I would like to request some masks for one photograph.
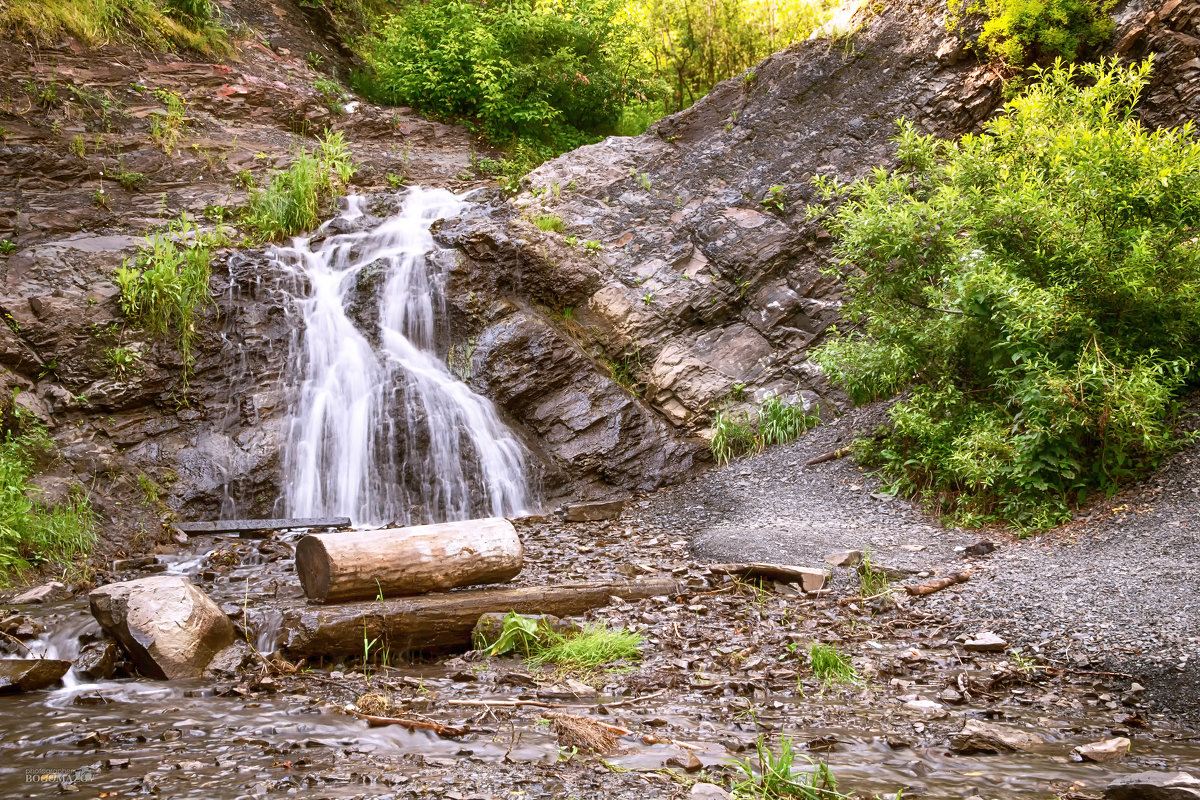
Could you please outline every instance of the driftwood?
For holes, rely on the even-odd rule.
[[[321,529],[347,527],[352,521],[346,517],[331,517],[329,518],[303,518],[213,521],[173,523],[172,527],[186,534],[237,533],[244,537],[253,538],[262,538],[274,531],[294,529]]]
[[[804,462],[804,466],[812,466],[841,458],[851,453],[851,448],[847,447],[843,447],[835,450],[824,453],[809,459]]]
[[[816,592],[823,588],[828,574],[823,570],[790,565],[761,563],[737,563],[735,564],[716,564],[708,565],[708,569],[715,574],[749,577],[758,577],[785,582],[799,583],[805,592]]]
[[[291,658],[324,656],[339,657],[362,654],[364,637],[376,640],[394,653],[415,649],[443,649],[464,647],[470,644],[472,630],[480,616],[486,613],[552,614],[556,616],[572,616],[609,604],[611,598],[634,600],[686,592],[687,588],[673,578],[642,578],[634,580],[459,591],[377,601],[293,608],[284,613],[282,650]]]
[[[940,591],[954,585],[965,582],[972,576],[974,570],[969,569],[932,579],[913,586],[904,586],[905,591],[911,596],[924,596]]]
[[[466,728],[460,728],[439,723],[429,720],[404,717],[386,717],[371,715],[355,711],[354,715],[367,722],[369,726],[374,727],[397,725],[413,730],[420,729],[433,731],[439,735],[450,738],[460,737],[469,732]]]
[[[522,547],[513,525],[502,517],[367,531],[355,531],[307,535],[296,546],[296,570],[307,598],[319,602],[332,602],[418,594],[468,585],[505,582],[516,576],[522,567]]]

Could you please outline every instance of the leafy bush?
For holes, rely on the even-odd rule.
[[[464,0],[431,0],[407,5],[401,12],[385,19],[379,31],[364,39],[362,48],[372,71],[366,93],[391,103],[411,105],[441,116],[477,120],[486,134],[497,142],[526,136],[565,150],[590,140],[591,135],[609,131],[620,118],[622,107],[644,87],[649,72],[638,55],[634,26],[624,18],[619,0],[539,0],[529,3],[506,0],[486,4]]]
[[[78,555],[89,553],[95,542],[96,519],[85,494],[76,493],[63,503],[51,507],[36,501],[36,490],[30,483],[38,457],[52,448],[45,426],[16,404],[14,395],[10,409],[10,421],[0,442],[0,584],[6,584],[30,568],[53,562],[69,562]]]
[[[864,460],[881,465],[895,478],[894,490],[919,496],[967,524],[1003,518],[1022,526],[1047,527],[1069,518],[1069,508],[1094,489],[1112,493],[1122,482],[1146,472],[1173,446],[1172,409],[1200,355],[1200,147],[1192,126],[1151,132],[1140,124],[1133,111],[1151,69],[1149,61],[1125,68],[1109,63],[1035,71],[1040,81],[977,134],[949,142],[920,134],[902,121],[897,141],[902,169],[878,172],[848,187],[846,201],[831,219],[836,254],[858,269],[850,279],[849,320],[860,327],[817,351],[816,360],[859,401],[910,389],[890,410],[891,427],[859,452]],[[840,187],[818,180],[831,198]]]
[[[960,0],[949,0],[950,22],[954,25],[963,14],[981,12],[988,15],[977,44],[990,56],[1016,66],[1032,63],[1047,63],[1057,58],[1072,61],[1085,49],[1101,44],[1111,35],[1114,25],[1110,15],[1116,0],[974,0],[968,4]]]
[[[298,149],[295,162],[288,170],[276,172],[265,189],[252,191],[242,221],[256,237],[266,241],[276,241],[315,227],[337,192],[347,186],[356,169],[341,132],[326,134],[311,152],[304,148]]]
[[[164,337],[173,332],[185,363],[184,379],[190,374],[192,345],[196,333],[194,318],[197,311],[210,302],[212,297],[209,285],[211,253],[214,239],[201,233],[185,214],[164,233],[156,233],[143,240],[136,255],[126,261],[115,273],[115,280],[121,291],[120,302],[125,315],[158,336]],[[131,360],[120,365],[111,360],[114,367],[133,367]]]

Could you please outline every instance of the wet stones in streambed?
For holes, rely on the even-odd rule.
[[[9,602],[14,605],[33,604],[45,604],[69,600],[72,596],[69,588],[63,583],[56,581],[52,581],[40,586],[32,588],[16,596]]]
[[[58,682],[71,667],[71,662],[51,659],[0,659],[0,692],[6,693],[35,691],[47,688]]]
[[[115,673],[121,655],[115,642],[107,640],[88,643],[80,651],[75,661],[75,669],[81,676],[93,680],[106,680],[112,678]]]
[[[118,641],[144,675],[161,679],[199,677],[215,655],[234,642],[234,628],[229,619],[212,600],[185,577],[162,575],[106,585],[95,590],[89,595],[92,613],[103,628]]]
[[[1158,773],[1148,772],[1124,776],[1117,779],[1108,786],[1104,795],[1105,800],[1200,800],[1200,781],[1187,773]]]
[[[984,753],[1029,752],[1045,742],[1040,736],[1010,727],[988,723],[968,718],[962,730],[950,737],[950,749],[958,753]]]

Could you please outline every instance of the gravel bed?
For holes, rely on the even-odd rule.
[[[1151,705],[1182,720],[1200,722],[1200,571],[1200,444],[1190,444],[1165,462],[1157,474],[1114,497],[1092,503],[1064,527],[1020,540],[1009,531],[949,529],[910,503],[878,494],[879,480],[846,457],[807,467],[806,460],[841,447],[879,424],[881,409],[863,408],[814,430],[796,442],[714,469],[690,482],[650,497],[627,515],[641,525],[688,536],[692,555],[701,562],[764,561],[820,566],[832,551],[869,548],[878,563],[916,573],[944,574],[974,563],[976,572],[969,582],[921,600],[928,610],[957,621],[951,631],[967,633],[988,627],[1042,661],[1081,670],[1126,672],[1144,683]],[[986,538],[999,548],[983,558],[964,560],[961,549]],[[1181,420],[1188,428],[1200,426],[1200,416],[1193,407]]]

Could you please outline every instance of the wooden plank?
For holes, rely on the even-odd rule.
[[[669,577],[648,577],[632,580],[457,591],[379,601],[289,608],[285,610],[280,644],[290,657],[342,657],[362,654],[364,637],[375,639],[396,654],[410,650],[469,647],[472,630],[481,615],[487,613],[552,614],[556,616],[573,616],[610,603],[613,597],[628,600],[638,600],[660,595],[675,596],[692,592],[683,584]]]
[[[185,534],[238,533],[244,536],[263,536],[270,532],[293,529],[316,529],[348,527],[352,521],[346,517],[332,517],[330,518],[306,518],[209,521],[174,523],[173,527]]]

